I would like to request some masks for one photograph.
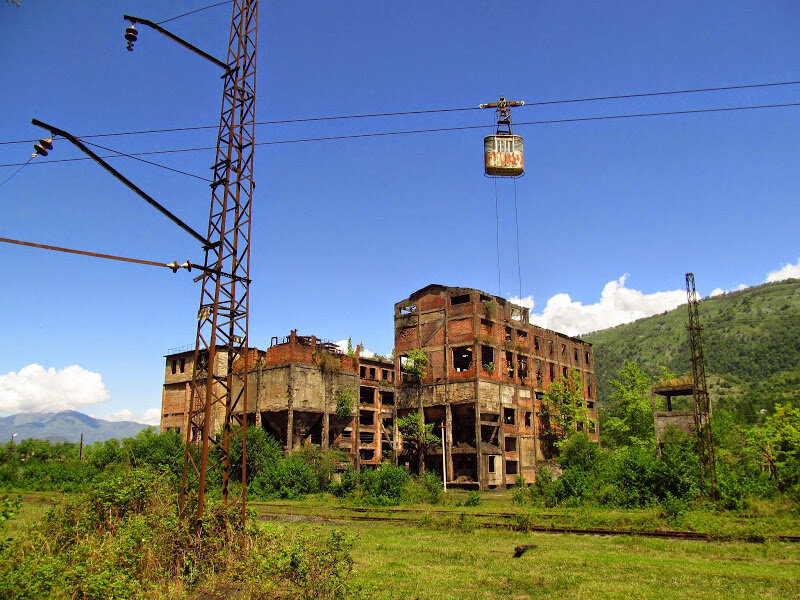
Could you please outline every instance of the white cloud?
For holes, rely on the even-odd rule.
[[[340,340],[334,343],[343,353],[347,353],[348,345],[348,340]],[[370,358],[375,356],[376,354],[372,352],[367,349],[362,347],[360,351],[360,355],[365,358]],[[356,350],[357,344],[354,344],[352,349]]]
[[[160,423],[161,411],[157,408],[152,408],[139,415],[135,415],[130,409],[123,409],[101,418],[107,421],[117,422],[120,421],[132,421],[154,426],[158,426]]]
[[[775,282],[791,278],[800,278],[800,258],[798,258],[797,264],[786,264],[781,269],[768,273],[765,282]]]
[[[740,284],[735,287],[729,290],[724,290],[721,288],[716,288],[706,297],[713,297],[721,295],[730,292],[735,291],[739,291],[747,288],[748,286],[745,284]]]
[[[517,296],[513,296],[508,299],[510,303],[526,308],[533,310],[535,303],[532,296],[529,295],[523,298]]]
[[[686,290],[675,290],[646,294],[640,291],[624,287],[628,275],[625,274],[617,280],[609,282],[604,286],[600,299],[597,303],[585,305],[572,299],[568,294],[563,293],[557,294],[549,299],[542,313],[530,315],[530,321],[535,324],[570,335],[578,335],[632,321],[672,309],[686,302]],[[521,299],[511,299],[517,303],[529,302],[529,307],[533,306],[532,297]]]
[[[39,412],[74,410],[84,406],[97,404],[107,401],[110,397],[99,373],[91,372],[77,365],[68,366],[58,370],[52,367],[46,370],[43,366],[33,363],[17,371],[0,376],[0,413]]]

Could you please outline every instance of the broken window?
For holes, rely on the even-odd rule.
[[[468,293],[463,295],[453,296],[451,298],[451,305],[455,305],[464,304],[470,302],[470,297]]]
[[[508,378],[514,378],[514,364],[513,353],[507,351],[505,354],[507,374]]]
[[[540,348],[540,341],[539,336],[534,336],[534,350],[539,350]]]
[[[359,424],[365,426],[374,426],[374,420],[375,412],[367,410],[359,411]]]
[[[578,421],[576,424],[576,427],[577,431],[583,431],[584,427],[584,425],[582,421]]]
[[[387,369],[382,369],[381,374],[382,381],[383,380],[388,380],[389,378],[389,373]]]
[[[551,382],[555,379],[555,364],[553,363],[548,363],[549,369],[549,378]]]
[[[522,309],[513,305],[511,307],[511,319],[517,321],[522,321],[523,319],[523,313]]]
[[[523,339],[527,338],[527,332],[523,330],[517,330],[517,334],[518,338],[522,338]]]
[[[554,351],[554,343],[552,340],[548,340],[548,344],[549,354],[552,355],[553,355]]]
[[[517,452],[517,438],[514,436],[505,437],[505,452]]]
[[[586,405],[589,410],[593,409],[595,404],[593,401],[587,401]]]
[[[348,428],[342,431],[341,436],[343,438],[351,438],[352,434],[352,430]]]
[[[369,371],[369,379],[374,380],[376,379],[376,369],[374,368],[370,368]]]
[[[392,392],[380,391],[380,398],[382,405],[394,405],[394,393]]]
[[[467,371],[472,367],[473,353],[472,347],[467,346],[457,347],[452,349],[453,359],[453,367],[456,372],[462,372]]]
[[[179,369],[181,373],[184,373],[185,371],[185,366],[186,360],[185,358],[181,358],[180,361],[180,367]]]
[[[518,462],[513,460],[506,460],[506,473],[509,475],[516,475],[518,472]]]
[[[401,314],[406,314],[413,313],[417,311],[417,306],[414,304],[409,304],[407,305],[403,306],[399,309]]]
[[[568,368],[565,366],[563,366],[562,369],[562,373],[564,378],[567,378],[568,376]]]
[[[496,457],[492,455],[488,456],[488,469],[489,473],[494,474],[496,471]]]
[[[481,363],[484,371],[491,373],[495,371],[494,358],[494,350],[491,346],[481,345]]]
[[[510,425],[515,424],[515,408],[503,408],[504,423]]]
[[[585,363],[588,365],[590,362],[590,354],[587,350],[587,352],[585,352]]]
[[[375,436],[374,432],[370,431],[359,431],[359,442],[363,444],[373,444],[374,442]]]
[[[518,371],[520,379],[524,379],[528,377],[528,366],[527,357],[521,356],[523,355],[518,355]]]
[[[566,357],[567,344],[562,344],[562,348],[561,353],[562,357]]]
[[[483,318],[481,318],[481,325],[487,327],[491,331],[493,324],[490,320]]]
[[[532,412],[526,412],[525,415],[524,419],[524,423],[526,427],[531,427],[532,425]]]
[[[483,294],[481,294],[480,297],[480,301],[483,302],[488,302],[492,300],[492,298]]]
[[[366,368],[365,366],[361,366],[360,369],[360,378],[365,379],[366,377]]]
[[[510,327],[505,327],[505,340],[508,344],[512,341],[512,337],[511,333],[512,331]]]
[[[374,404],[374,395],[375,389],[371,387],[364,386],[360,386],[359,391],[359,403],[364,404]]]
[[[359,449],[359,455],[362,461],[373,461],[375,457],[375,451],[371,449]]]
[[[535,392],[535,396],[536,400],[543,400],[544,398],[544,393],[542,392]]]
[[[541,361],[538,359],[536,359],[536,376],[537,384],[541,386],[542,378],[541,365]]]
[[[171,370],[172,374],[176,374],[177,368],[177,360],[172,360],[171,363]]]

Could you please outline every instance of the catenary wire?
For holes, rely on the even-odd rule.
[[[208,9],[227,4],[231,4],[233,0],[225,0],[227,1],[220,2],[183,13],[173,17],[157,22],[159,25],[176,20],[183,17],[203,11]]]
[[[684,110],[597,116],[517,122],[515,126],[528,126],[585,122],[622,119],[685,115],[694,114],[727,112],[762,109],[793,107],[800,107],[800,102],[789,103],[743,106]],[[429,133],[483,129],[491,128],[486,125],[461,126],[356,134],[302,138],[257,142],[256,146],[274,145],[364,138]],[[130,153],[130,156],[139,156],[213,150],[214,146],[159,150]],[[85,156],[76,158],[56,159],[35,163],[39,165],[61,162],[70,162],[86,160],[91,160]],[[19,166],[24,163],[4,163],[0,167]],[[111,155],[100,158],[112,158],[117,155]]]
[[[131,154],[125,153],[115,149],[109,148],[99,144],[82,140],[89,145],[97,147],[109,152],[113,152],[117,155],[127,157],[154,166],[176,173],[211,183],[211,179],[188,172],[177,169],[152,161],[147,160]]]
[[[15,176],[26,166],[30,163],[34,156],[30,156],[26,162],[21,164],[15,171],[0,183],[0,189],[9,181]]]
[[[0,238],[0,242],[49,250],[105,259],[159,267],[168,268],[173,268],[166,263],[113,255],[55,246],[48,245],[6,238]]]
[[[495,175],[494,180],[495,202],[496,228],[496,247],[497,259],[498,281],[498,296],[502,296],[501,285],[501,273],[500,250],[500,238],[499,215],[499,206],[497,184],[497,178]]]
[[[516,178],[513,178],[514,200],[515,219],[516,231],[516,248],[518,272],[519,294],[519,298],[522,299],[522,280],[521,273],[520,250],[519,223],[518,212],[517,191]]]
[[[531,102],[526,102],[521,108],[527,107],[612,100],[663,96],[696,93],[797,85],[800,81],[775,82],[677,90],[626,94]],[[353,119],[414,115],[481,110],[478,106],[466,107],[375,113],[354,114],[319,117],[313,117],[266,121],[257,121],[255,125],[268,125]],[[80,135],[80,139],[115,136],[125,136],[160,133],[184,132],[202,130],[217,129],[218,125],[178,127]],[[0,141],[0,145],[31,143],[37,141],[32,139]]]

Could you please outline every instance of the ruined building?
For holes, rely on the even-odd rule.
[[[395,305],[395,361],[363,357],[358,347],[353,357],[343,353],[333,344],[292,331],[286,338],[273,337],[266,351],[251,349],[248,385],[248,423],[266,429],[289,452],[304,445],[340,448],[356,468],[377,465],[384,461],[408,465],[411,459],[403,450],[396,419],[415,411],[428,423],[434,422],[437,436],[444,430],[446,477],[451,484],[485,488],[512,485],[519,474],[533,482],[537,462],[550,458],[546,435],[549,424],[542,413],[542,396],[554,380],[575,370],[580,374],[584,401],[592,420],[597,423],[591,344],[528,323],[528,309],[474,289],[429,285]],[[193,353],[189,348],[172,351],[166,358],[161,428],[186,431]],[[427,357],[425,376],[413,382],[403,368],[410,350],[421,349]],[[442,473],[442,448],[431,448],[425,460],[426,468]],[[212,415],[212,427],[221,427],[220,415]],[[596,424],[588,433],[596,441]],[[220,367],[226,357],[218,356]]]

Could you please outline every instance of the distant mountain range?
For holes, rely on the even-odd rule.
[[[761,409],[771,410],[776,402],[800,404],[800,279],[789,279],[784,281],[769,283],[700,300],[698,310],[701,324],[707,377],[711,399],[714,404],[729,410],[748,422],[756,419]],[[614,378],[625,360],[635,360],[648,374],[657,375],[662,365],[679,375],[690,371],[690,348],[686,324],[689,318],[685,304],[673,310],[612,328],[580,336],[594,345],[595,367],[598,396],[601,405],[609,401],[612,388],[609,382]]]
[[[149,426],[144,424],[130,421],[113,422],[94,418],[76,411],[61,411],[57,412],[22,413],[0,418],[0,443],[9,442],[13,434],[18,434],[14,437],[15,442],[28,438],[48,440],[52,442],[79,442],[82,433],[84,437],[84,445],[113,438],[119,439],[133,436]]]

